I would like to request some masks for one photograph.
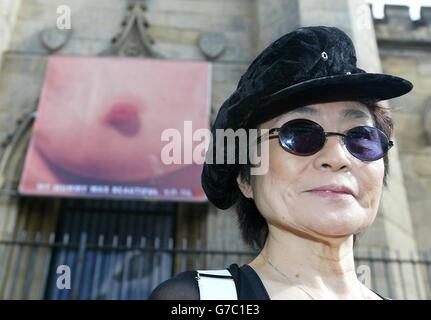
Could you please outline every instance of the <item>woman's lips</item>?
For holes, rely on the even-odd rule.
[[[353,195],[349,193],[332,191],[313,190],[311,191],[307,191],[312,194],[323,198],[334,199],[349,198],[353,198]]]
[[[105,117],[104,122],[117,130],[121,133],[128,136],[135,135],[139,131],[140,127],[140,123],[138,115],[138,108],[134,105],[127,103],[117,103],[112,106],[108,112]]]

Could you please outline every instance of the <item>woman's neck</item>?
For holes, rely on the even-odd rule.
[[[305,238],[273,227],[269,233],[266,243],[261,253],[250,265],[269,279],[285,282],[293,286],[298,285],[320,297],[354,299],[360,299],[364,297],[362,286],[357,278],[354,261],[353,248],[353,236],[334,239],[318,239]]]

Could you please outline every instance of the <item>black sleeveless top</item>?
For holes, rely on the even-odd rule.
[[[151,300],[199,300],[200,296],[198,284],[196,279],[197,273],[196,271],[186,271],[180,273],[174,277],[167,280],[154,289],[148,299]],[[246,264],[240,267],[236,264],[231,264],[227,269],[229,270],[236,285],[238,300],[271,300],[260,278],[254,270],[253,268]],[[380,297],[385,300],[387,299],[375,292]]]

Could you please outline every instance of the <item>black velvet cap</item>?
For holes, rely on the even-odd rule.
[[[316,26],[299,28],[283,36],[271,44],[258,55],[241,77],[235,91],[221,106],[211,129],[212,139],[210,146],[212,152],[207,154],[201,177],[202,186],[209,200],[220,209],[227,209],[235,203],[240,192],[236,180],[239,168],[238,160],[233,164],[216,164],[217,145],[215,129],[256,128],[258,124],[303,105],[335,101],[370,99],[376,101],[391,99],[408,93],[413,87],[412,83],[399,77],[385,74],[368,73],[356,66],[357,60],[354,46],[349,36],[339,29],[334,27]],[[208,161],[210,153],[213,161]],[[226,147],[224,152],[226,157]]]

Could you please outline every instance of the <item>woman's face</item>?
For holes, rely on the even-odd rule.
[[[322,150],[310,156],[297,156],[283,150],[277,139],[264,139],[262,143],[269,143],[269,153],[261,156],[269,158],[269,168],[267,174],[251,176],[251,187],[240,186],[246,197],[253,197],[258,208],[270,226],[282,229],[286,229],[315,238],[348,236],[367,228],[373,221],[377,213],[383,185],[384,167],[383,159],[371,162],[364,162],[351,155],[345,148],[340,136],[329,136]],[[374,126],[372,116],[365,105],[351,101],[344,101],[310,105],[288,112],[261,124],[260,128],[269,128],[279,127],[287,121],[299,118],[305,118],[319,123],[325,131],[336,132],[344,132],[356,126],[365,125]],[[353,194],[327,191],[309,191],[315,189],[331,189],[328,185],[349,188]]]

